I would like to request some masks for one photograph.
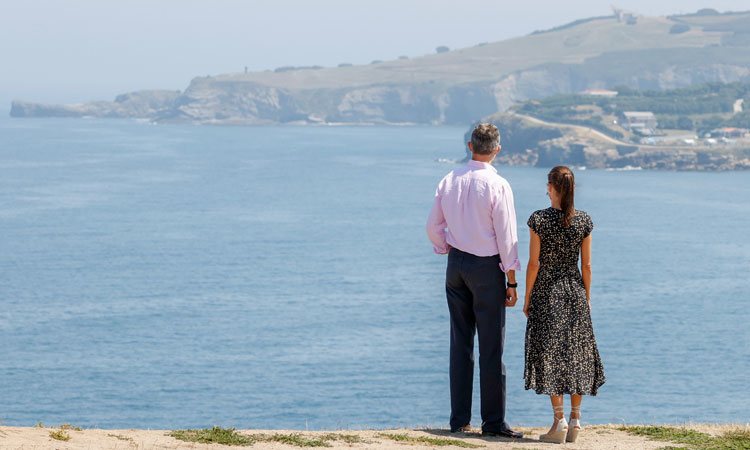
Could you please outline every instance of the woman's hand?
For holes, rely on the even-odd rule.
[[[526,317],[528,318],[529,316],[529,312],[530,302],[528,297],[526,297],[523,308],[523,311]]]

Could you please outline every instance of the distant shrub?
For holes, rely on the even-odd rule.
[[[342,63],[338,64],[338,67],[351,67],[354,65],[351,63]]]
[[[694,122],[690,117],[686,116],[680,116],[675,118],[674,116],[664,116],[660,115],[658,118],[658,128],[665,129],[693,130],[694,126]]]
[[[482,47],[488,45],[488,42],[481,42],[477,44],[476,43],[475,47]]]
[[[736,114],[725,124],[732,127],[736,127],[750,129],[750,110],[737,114]]]
[[[620,155],[625,155],[630,154],[635,152],[640,148],[636,146],[622,145],[616,145],[616,149]]]
[[[283,66],[277,68],[273,71],[278,73],[299,70],[319,70],[325,68],[322,66],[318,65],[315,65],[311,66]]]
[[[618,85],[611,89],[618,92],[618,96],[622,97],[623,96],[633,96],[640,95],[640,92],[638,90],[625,85]]]
[[[722,117],[718,116],[709,116],[700,120],[698,127],[699,134],[704,134],[709,131],[719,127],[723,125],[724,121]]]
[[[691,28],[688,24],[684,23],[676,23],[670,28],[669,33],[672,34],[679,34],[684,33],[690,30]]]
[[[383,62],[382,60],[374,60],[369,64],[379,64]]]
[[[450,50],[450,48],[446,46],[438,46],[435,50],[437,54],[449,52]]]
[[[677,125],[678,129],[689,130],[693,130],[694,126],[693,120],[689,117],[685,116],[680,116],[677,120]]]
[[[403,55],[398,57],[399,60],[407,60],[410,58],[407,56]]]
[[[704,9],[699,9],[695,14],[695,15],[700,16],[709,16],[720,15],[720,12],[715,9],[709,8],[702,8]]]

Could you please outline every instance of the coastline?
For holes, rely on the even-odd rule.
[[[352,430],[320,431],[280,430],[236,430],[236,435],[259,439],[250,443],[228,445],[180,440],[170,435],[175,433],[171,430],[150,430],[128,429],[111,430],[99,429],[82,429],[68,425],[54,427],[20,427],[0,426],[0,449],[190,449],[227,449],[239,447],[276,450],[310,447],[339,449],[408,450],[418,450],[442,447],[449,448],[519,449],[555,448],[556,444],[538,442],[538,435],[547,431],[542,427],[518,427],[526,434],[523,439],[516,440],[494,437],[482,437],[478,430],[465,434],[452,434],[444,429],[418,428],[414,429]],[[565,449],[591,449],[614,448],[626,450],[645,449],[658,449],[676,445],[680,448],[705,448],[696,446],[683,439],[716,439],[711,448],[724,448],[720,437],[731,435],[740,449],[750,441],[750,424],[690,424],[625,428],[614,424],[585,426],[577,442],[565,444]],[[674,432],[675,440],[664,439],[662,433],[657,441],[655,430],[670,430]],[[652,435],[642,435],[638,429],[645,429]],[[64,438],[69,440],[53,439],[53,435]]]

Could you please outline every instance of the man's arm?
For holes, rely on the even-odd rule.
[[[441,204],[440,188],[436,192],[432,208],[429,215],[426,228],[428,236],[433,245],[434,252],[437,254],[448,254],[449,247],[446,241],[446,232],[445,230],[447,226]]]
[[[515,283],[515,271],[521,269],[521,265],[518,257],[518,242],[516,216],[512,191],[509,185],[506,184],[499,187],[496,192],[496,198],[494,199],[492,215],[493,223],[498,250],[500,258],[500,267],[508,276],[509,282]]]
[[[493,223],[500,260],[500,267],[505,273],[508,279],[508,283],[515,284],[516,280],[515,271],[522,269],[518,257],[518,242],[516,218],[513,195],[512,191],[509,185],[505,184],[500,186],[496,192],[498,196],[494,199],[492,215]],[[508,288],[506,291],[506,306],[513,307],[517,301],[517,292],[516,288]]]

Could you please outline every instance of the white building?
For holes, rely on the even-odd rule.
[[[610,97],[610,98],[618,96],[618,91],[609,90],[603,89],[587,89],[580,92],[580,95],[594,96],[603,97]]]
[[[655,115],[651,112],[633,111],[623,112],[624,119],[622,123],[623,127],[635,132],[639,132],[643,134],[652,134],[658,125]]]

